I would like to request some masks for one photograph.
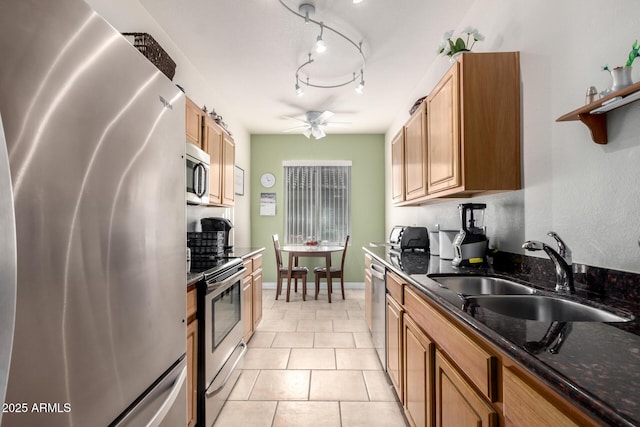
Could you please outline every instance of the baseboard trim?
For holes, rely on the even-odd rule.
[[[364,282],[345,282],[345,289],[352,289],[359,290],[364,289]],[[262,287],[264,289],[271,289],[276,290],[276,282],[263,282]],[[326,282],[322,281],[320,285],[321,289],[326,289]],[[308,289],[315,286],[313,282],[307,282]],[[334,292],[336,287],[336,281],[332,281]],[[339,289],[340,284],[338,280],[337,285]],[[284,283],[286,288],[286,280]]]

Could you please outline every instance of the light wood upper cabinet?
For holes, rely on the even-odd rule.
[[[454,187],[458,187],[461,181],[460,168],[459,104],[458,63],[456,62],[450,69],[429,96],[426,101],[429,114],[427,135],[429,140],[427,161],[428,179],[427,185],[429,194]]]
[[[204,140],[208,148],[207,151],[210,156],[210,181],[209,185],[210,199],[211,204],[222,204],[222,157],[223,131],[220,126],[216,124],[212,118],[205,116],[203,120],[203,124]]]
[[[399,133],[392,141],[392,199],[395,204],[404,206],[426,204],[439,201],[443,198],[465,198],[486,193],[521,189],[520,133],[521,133],[519,52],[491,53],[468,53],[461,55],[410,118],[402,130],[403,144]],[[404,182],[398,176],[404,168]]]
[[[520,155],[520,73],[518,52],[500,53],[466,53],[454,64],[427,98],[427,120],[429,180],[428,187],[429,197],[456,196],[462,197],[489,191],[503,191],[520,189],[521,162]]]
[[[231,136],[226,133],[223,133],[222,156],[223,161],[222,164],[222,204],[226,206],[233,206],[235,201],[235,183],[234,179],[235,175],[235,143]]]
[[[423,197],[427,195],[427,128],[426,105],[424,101],[420,106],[411,116],[404,128],[404,148],[405,170],[405,200],[412,200]]]
[[[391,146],[391,156],[392,178],[392,199],[393,203],[399,203],[405,201],[405,173],[404,142],[404,130],[401,130],[392,141]]]
[[[185,125],[186,137],[186,141],[191,143],[206,151],[208,151],[202,136],[202,120],[204,116],[204,113],[201,108],[196,105],[189,97],[185,97],[186,105],[186,121]]]
[[[187,96],[186,101],[186,140],[196,145],[205,151],[210,155],[209,204],[221,206],[233,206],[235,201],[235,144],[232,137],[219,125],[192,101]]]

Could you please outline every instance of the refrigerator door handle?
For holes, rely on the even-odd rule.
[[[0,208],[0,247],[0,402],[4,406],[10,366],[15,324],[17,288],[17,249],[15,216],[12,185],[7,147],[1,115],[0,116]],[[2,420],[2,412],[0,412],[0,425]]]
[[[187,373],[187,367],[185,366],[176,380],[169,395],[168,395],[160,408],[152,418],[147,425],[147,427],[159,427],[165,418],[167,414],[180,394],[182,386],[186,379]]]

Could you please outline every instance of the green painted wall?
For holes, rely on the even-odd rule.
[[[384,134],[344,135],[328,135],[320,140],[308,139],[302,135],[251,135],[251,243],[253,247],[265,247],[263,262],[263,282],[276,282],[276,270],[274,250],[271,236],[277,233],[282,241],[284,237],[284,221],[283,210],[284,202],[283,169],[282,163],[286,160],[352,160],[352,203],[351,236],[345,264],[346,282],[364,282],[364,255],[361,248],[373,241],[384,241],[385,218],[384,191]],[[260,216],[260,195],[263,191],[276,193],[276,216]],[[259,177],[266,172],[272,172],[276,178],[276,184],[268,189],[261,186]],[[306,258],[301,262],[310,267],[318,264],[314,258]],[[339,264],[341,254],[336,253],[332,261],[332,265]],[[307,280],[314,280],[311,272]]]

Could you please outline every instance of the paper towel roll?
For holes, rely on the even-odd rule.
[[[440,259],[451,260],[454,258],[453,242],[459,230],[439,230],[439,253]]]

